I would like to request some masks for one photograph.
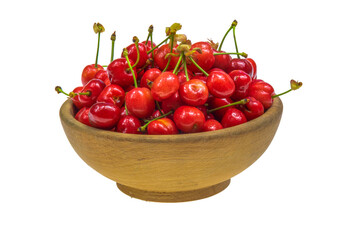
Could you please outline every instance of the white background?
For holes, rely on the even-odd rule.
[[[359,152],[359,71],[360,61],[359,12],[355,1],[203,1],[36,1],[8,1],[2,4],[0,12],[1,28],[1,83],[0,134],[2,142],[0,156],[0,239],[183,239],[360,239]],[[233,178],[229,187],[219,194],[207,199],[185,203],[168,204],[147,202],[131,198],[120,192],[112,181],[105,178],[87,166],[75,153],[66,138],[59,120],[58,111],[66,96],[55,94],[54,87],[60,84],[67,92],[81,84],[80,75],[84,66],[93,63],[95,58],[97,38],[92,29],[93,22],[101,22],[107,28],[101,39],[99,62],[104,65],[109,63],[111,45],[110,36],[113,31],[117,31],[115,55],[120,56],[122,48],[130,44],[134,34],[143,40],[150,24],[154,24],[154,42],[163,40],[165,27],[180,21],[183,32],[194,42],[211,38],[218,42],[235,18],[239,23],[236,30],[239,50],[247,52],[258,64],[258,77],[271,83],[278,93],[289,89],[289,80],[293,78],[303,82],[303,88],[282,97],[284,104],[283,117],[273,142],[263,156],[247,170]],[[233,52],[234,47],[230,34],[222,49]]]

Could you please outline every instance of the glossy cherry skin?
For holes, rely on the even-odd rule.
[[[246,99],[250,100],[244,105],[240,105],[239,108],[244,114],[247,120],[249,121],[254,119],[264,114],[264,108],[261,102],[257,100],[253,97],[249,97]]]
[[[233,103],[232,99],[230,98],[217,98],[213,97],[208,101],[209,105],[209,109],[213,109]],[[229,108],[235,108],[232,106],[228,106],[230,107],[223,108],[216,111],[212,112],[216,118],[216,119],[221,120],[224,115]]]
[[[129,69],[129,66],[125,58],[118,58],[120,59],[116,59],[109,64],[107,68],[108,75],[111,83],[116,84],[124,88],[133,84],[134,84],[134,81],[132,73]],[[129,61],[132,66],[134,63],[130,58]],[[135,76],[136,74],[136,68],[134,68]]]
[[[208,42],[199,42],[192,44],[191,49],[198,48],[200,48],[202,53],[196,52],[195,52],[191,55],[193,59],[203,70],[207,71],[211,69],[212,68],[215,61],[215,58],[213,54],[213,50],[211,46]],[[188,66],[189,70],[195,73],[200,72],[198,73],[202,72],[191,61]]]
[[[182,70],[177,74],[179,81],[180,85],[185,82],[187,81],[185,72],[186,71]],[[188,70],[188,74],[189,80],[193,78],[194,77],[193,73]]]
[[[82,123],[87,125],[90,126],[91,126],[90,122],[89,121],[89,116],[88,116],[90,108],[86,107],[84,107],[80,109],[75,116],[75,119]]]
[[[111,84],[109,79],[108,74],[106,70],[99,70],[95,75],[95,77],[93,78],[101,79],[106,85],[107,86]]]
[[[201,132],[204,124],[205,122],[205,117],[203,113],[198,109],[196,107],[188,106],[181,106],[175,110],[173,118],[176,125],[178,129],[186,133],[190,133]]]
[[[229,97],[234,93],[235,89],[235,84],[233,80],[227,73],[219,71],[212,71],[207,78],[207,86],[210,93],[214,96],[220,98],[224,98]]]
[[[221,123],[214,119],[209,119],[205,121],[204,126],[202,131],[204,132],[209,131],[213,131],[223,129],[223,125],[222,127]]]
[[[114,104],[121,108],[124,103],[125,99],[125,92],[119,85],[113,84],[109,84],[111,85],[106,86],[100,94],[97,99],[97,102],[105,102]]]
[[[252,78],[253,74],[253,69],[251,63],[245,59],[241,59],[235,58],[231,60],[230,63],[229,67],[226,70],[226,72],[229,73],[234,70],[241,70],[245,72],[251,76]]]
[[[252,77],[253,79],[257,79],[257,66],[255,62],[252,58],[246,58],[247,61],[250,62],[251,66],[252,64],[253,73]]]
[[[85,85],[81,92],[84,93],[90,92],[88,93],[90,93],[89,97],[88,95],[78,95],[78,98],[83,107],[91,107],[96,101],[98,97],[106,86],[105,84],[102,80],[98,79],[92,79]]]
[[[149,84],[150,81],[152,86],[152,82],[161,74],[161,71],[159,69],[155,68],[151,68],[146,71],[141,78],[140,83],[140,87],[145,87],[150,89]]]
[[[252,79],[247,73],[241,70],[235,70],[231,72],[230,71],[229,75],[233,80],[235,84],[235,90],[232,96],[230,97],[235,101],[239,101],[242,99],[246,98],[248,95],[248,89]]]
[[[94,127],[104,129],[112,129],[118,122],[120,118],[120,108],[113,104],[109,103],[99,102],[101,103],[96,103],[93,105],[91,107],[88,115],[90,124]]]
[[[133,116],[129,115],[126,116],[123,117],[122,116],[117,124],[116,129],[117,132],[135,134],[140,134],[141,132],[137,130],[141,127],[141,123],[139,119]]]
[[[75,95],[72,99],[71,97],[73,104],[77,107],[75,108],[79,109],[83,108],[83,106],[79,99],[79,95]],[[76,87],[73,91],[74,93],[78,93],[82,91],[83,87],[84,86],[79,86],[81,87]]]
[[[261,102],[264,107],[265,110],[271,107],[271,106],[273,102],[272,96],[276,94],[275,93],[273,87],[269,84],[265,82],[260,80],[257,80],[250,84],[248,94],[250,97],[254,97],[256,99]]]
[[[91,79],[95,78],[95,74],[100,70],[104,70],[104,68],[100,65],[98,63],[97,68],[95,68],[95,64],[90,64],[85,67],[82,72],[81,79],[83,86],[85,86]]]
[[[247,122],[247,120],[244,114],[238,109],[235,108],[231,108],[227,110],[223,117],[221,121],[222,126],[225,128],[231,127],[234,126]]]
[[[135,66],[138,68],[140,68],[144,66],[148,58],[147,49],[146,45],[143,43],[138,43],[139,53],[139,61],[137,65]],[[128,54],[129,59],[133,61],[135,63],[137,60],[137,50],[135,45],[134,43],[126,47]],[[122,53],[121,57],[125,58],[124,57],[123,53]]]
[[[163,72],[155,79],[152,85],[151,92],[152,95],[154,99],[158,101],[162,101],[168,98],[179,90],[179,81],[177,76],[171,72]]]
[[[168,53],[170,53],[170,46],[169,44],[165,44],[161,46],[160,46],[154,56],[154,60],[157,66],[162,70],[165,68],[168,62],[168,58],[165,58]],[[178,61],[179,57],[172,56],[170,62],[169,66],[167,70],[171,70],[174,69]],[[177,46],[174,46],[172,52],[175,53],[177,52],[175,51]]]
[[[179,92],[181,100],[186,104],[192,106],[198,106],[202,105],[206,103],[208,99],[209,93],[208,89],[206,85],[203,81],[196,79],[192,79],[190,80],[185,82],[180,85]]]
[[[147,133],[150,135],[161,135],[178,134],[178,130],[176,127],[175,123],[170,119],[165,117],[151,122],[149,124],[147,127]]]
[[[168,113],[167,112],[176,110],[176,109],[184,104],[181,99],[178,91],[172,95],[168,98],[162,101],[161,103],[161,107],[164,113]]]
[[[226,54],[222,55],[215,55],[215,61],[213,65],[213,68],[217,68],[221,69],[225,71],[226,69],[230,67],[230,62],[232,59],[232,58],[229,54]],[[216,53],[222,53],[226,51],[220,51],[212,50]]]
[[[153,112],[155,108],[155,103],[150,91],[148,88],[134,88],[127,93],[125,99],[126,105],[129,112],[136,117],[141,118],[146,118],[150,116]]]

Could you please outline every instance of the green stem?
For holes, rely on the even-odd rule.
[[[236,38],[235,32],[235,28],[237,27],[233,26],[232,27],[233,31],[234,43],[235,43],[236,53],[240,52],[238,50],[238,48]],[[239,54],[238,56],[237,54],[237,58],[240,58]]]
[[[232,24],[231,26],[227,31],[224,36],[220,44],[218,51],[221,51],[222,46],[225,39],[228,34],[233,27]]]
[[[160,119],[169,115],[173,113],[173,111],[169,111],[169,112],[158,117],[153,119],[152,120],[148,122],[144,125],[139,128],[138,127],[138,131],[143,132],[145,132],[147,126],[153,121]]]
[[[60,86],[56,86],[55,89],[58,94],[61,93],[66,94],[64,95],[69,96],[69,94],[63,91],[61,87]]]
[[[191,56],[189,56],[189,58],[196,67],[203,73],[206,77],[210,75],[209,74],[199,66]]]
[[[208,110],[209,113],[225,108],[231,106],[237,105],[241,105],[246,104],[249,100],[245,98],[246,99],[243,99],[239,101],[232,103],[222,106],[212,109]]]
[[[288,93],[294,89],[290,89],[282,93],[275,95],[272,96],[272,100],[273,99],[280,96]]]
[[[134,71],[131,65],[130,61],[128,57],[128,54],[127,53],[125,54],[124,55],[127,61],[129,68],[132,73],[134,81],[134,85],[136,89],[138,87],[137,84],[136,76]]]
[[[151,55],[152,53],[152,59],[153,59],[152,63],[152,67],[156,66],[154,64],[154,52],[152,51]],[[151,44],[151,48],[153,45],[153,41],[152,34],[151,32],[150,38]]]
[[[249,57],[247,56],[249,55],[244,52],[240,53],[236,52],[236,53],[220,52],[218,52],[220,53],[213,53],[214,56],[219,55],[239,55],[245,58]]]
[[[176,73],[179,67],[183,57],[183,54],[181,54],[177,63],[173,71],[173,74],[177,74]]]
[[[116,41],[112,40],[112,44],[111,57],[111,61],[109,62],[112,62],[114,58],[114,50],[115,42]]]
[[[129,115],[126,103],[124,103],[125,110],[127,117]]]
[[[159,47],[168,40],[171,36],[169,36],[159,44],[153,48],[151,50],[147,51],[147,55],[148,54],[152,52],[157,48]]]
[[[97,50],[95,64],[95,68],[99,67],[98,66],[98,57],[99,53],[100,39],[100,31],[98,34],[98,39]]]
[[[156,106],[162,116],[164,113],[162,111],[158,101],[155,100],[155,102]]]
[[[140,54],[138,45],[138,41],[135,41],[135,45],[137,53],[137,59],[133,66],[132,67],[132,68],[136,67],[139,62],[140,58]]]
[[[182,55],[181,53],[183,59],[185,60],[183,62],[185,75],[186,77],[186,81],[189,81],[190,79],[188,75],[187,67],[186,60],[184,52],[182,52]]]
[[[170,37],[170,53],[174,52],[173,51],[174,38],[174,34],[171,34]],[[167,64],[164,69],[163,72],[165,72],[168,68],[169,67],[172,56],[170,55],[169,59],[168,60]]]

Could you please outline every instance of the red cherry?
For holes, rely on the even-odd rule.
[[[167,54],[170,53],[170,46],[169,44],[165,44],[161,46],[160,46],[157,51],[154,57],[154,60],[155,62],[159,67],[162,70],[166,67],[168,60],[166,57]],[[172,56],[170,62],[170,64],[167,70],[169,70],[174,69],[178,61],[179,57],[176,57]],[[176,47],[178,46],[174,46],[173,49],[173,53],[177,52],[176,51]]]
[[[99,70],[95,75],[94,79],[95,78],[102,80],[106,85],[107,86],[111,84],[106,70]]]
[[[208,101],[209,105],[209,109],[214,109],[223,106],[233,103],[234,102],[230,99],[232,98],[215,98],[213,97]],[[224,108],[213,112],[213,113],[217,119],[221,120],[224,115],[228,109],[233,108],[234,108],[233,106],[229,106],[229,107]]]
[[[134,84],[134,79],[132,73],[129,69],[129,66],[125,58],[120,58],[115,60],[108,65],[107,70],[110,81],[112,84],[116,84],[124,88]],[[133,61],[129,59],[129,60],[132,66],[134,63]],[[134,68],[135,76],[136,74],[136,68]]]
[[[170,119],[165,117],[151,122],[149,124],[147,127],[147,133],[150,135],[161,135],[176,134],[178,133],[178,129],[176,127],[175,123]]]
[[[250,58],[246,58],[247,61],[250,62],[251,66],[252,64],[253,73],[252,77],[253,79],[257,79],[257,66],[254,60]]]
[[[217,68],[221,69],[225,71],[230,65],[230,60],[231,62],[232,58],[229,54],[225,54],[223,55],[217,55],[213,57],[215,57],[215,61],[213,65],[213,68]],[[226,51],[218,51],[214,50],[215,53],[224,52]]]
[[[104,70],[104,69],[101,65],[97,65],[97,68],[95,68],[95,64],[90,64],[85,67],[82,72],[81,79],[83,86],[85,86],[91,79],[95,78],[95,74],[100,70]]]
[[[139,118],[146,118],[150,116],[153,112],[155,108],[155,103],[150,91],[148,88],[135,88],[131,90],[126,94],[125,100],[128,111],[133,115]]]
[[[144,66],[148,58],[147,49],[147,48],[144,43],[138,43],[139,53],[139,61],[137,65],[136,64],[136,68],[140,68]],[[126,48],[128,52],[128,56],[130,60],[135,63],[137,60],[137,50],[135,45],[134,43],[130,45],[126,47]],[[125,58],[124,57],[124,54],[122,53],[121,57]]]
[[[120,86],[115,84],[111,84],[111,85],[106,86],[100,94],[97,99],[97,102],[105,102],[114,104],[121,108],[125,100],[125,92]]]
[[[156,47],[156,44],[153,42],[151,47],[151,41],[148,41],[146,45],[146,41],[141,42],[144,44],[145,44],[146,48],[146,51],[150,51],[152,48]],[[149,53],[148,56],[148,58],[152,58],[152,53]],[[154,55],[157,51],[157,50],[156,48],[153,52],[154,52]]]
[[[72,99],[71,97],[73,104],[77,107],[75,108],[79,109],[83,108],[83,106],[79,99],[79,95],[75,95]],[[72,91],[75,93],[80,93],[82,91],[83,87],[82,85],[81,87],[77,87]]]
[[[176,110],[179,107],[183,105],[183,102],[182,102],[178,91],[172,95],[168,98],[164,100],[161,102],[161,106],[163,110],[164,113],[168,113],[167,112]]]
[[[175,110],[173,119],[177,127],[177,128],[186,133],[191,133],[203,131],[202,130],[205,120],[205,117],[203,113],[198,109],[196,107],[186,106],[181,106]]]
[[[80,109],[75,116],[75,119],[82,123],[87,125],[90,126],[91,126],[90,122],[89,121],[89,116],[88,116],[90,108],[84,107]]]
[[[253,69],[251,63],[245,59],[241,59],[235,58],[231,60],[230,63],[229,67],[226,70],[226,72],[229,73],[234,70],[241,70],[245,72],[251,76],[252,78],[253,74]]]
[[[220,98],[224,98],[229,97],[234,93],[235,89],[235,84],[231,77],[227,74],[228,73],[217,71],[215,71],[210,73],[207,79],[207,86],[210,93],[214,96]]]
[[[216,71],[225,72],[223,69],[217,68],[213,68],[211,69],[210,69],[209,73]]]
[[[276,94],[275,93],[273,87],[269,84],[261,80],[257,80],[250,84],[248,93],[250,97],[254,97],[257,100],[261,102],[264,107],[265,110],[271,107],[271,106],[273,102],[272,96]]]
[[[98,79],[92,79],[85,85],[81,92],[82,93],[89,93],[89,95],[78,95],[78,98],[83,107],[91,107],[96,101],[98,97],[106,86],[104,82],[102,80]]]
[[[257,100],[253,97],[249,97],[246,99],[250,100],[244,105],[239,105],[239,109],[243,112],[247,120],[249,121],[258,117],[264,114],[264,108],[261,102]]]
[[[203,129],[203,132],[209,131],[213,131],[221,129],[223,129],[223,125],[222,127],[221,123],[214,119],[209,119],[205,121]]]
[[[223,117],[221,121],[222,126],[225,128],[231,127],[234,126],[247,122],[247,120],[244,114],[239,110],[235,108],[231,108],[227,110]]]
[[[177,74],[179,81],[180,86],[181,84],[187,81],[185,72],[186,71],[182,70]],[[190,72],[188,71],[188,75],[189,79],[191,79],[195,76]]]
[[[161,71],[159,69],[155,68],[151,68],[145,72],[141,78],[140,85],[140,87],[145,87],[150,89],[148,85],[149,80],[151,82],[153,82],[161,73]]]
[[[177,76],[171,72],[163,72],[155,79],[152,85],[151,92],[152,95],[155,100],[159,101],[163,101],[164,99],[168,98],[179,90],[179,81]]]
[[[205,71],[207,71],[211,69],[212,68],[215,61],[215,58],[213,54],[213,50],[211,46],[208,42],[199,42],[192,44],[191,49],[198,48],[200,48],[202,53],[196,52],[194,52],[191,56],[196,63]],[[191,62],[188,66],[189,70],[196,73],[197,72],[202,72],[192,63]]]
[[[235,86],[235,91],[231,97],[234,101],[239,101],[242,99],[246,98],[248,95],[248,89],[252,79],[247,73],[241,70],[235,70],[231,72],[230,71],[229,76],[234,80]]]
[[[185,103],[192,106],[199,106],[204,104],[207,102],[209,94],[207,86],[203,82],[203,81],[196,79],[192,79],[180,85],[179,92],[181,100]]]
[[[141,123],[139,119],[133,116],[128,115],[121,118],[120,119],[117,125],[116,130],[117,132],[134,134],[138,134],[142,133],[137,129],[141,127]]]
[[[90,108],[88,116],[89,116],[89,121],[91,125],[97,128],[106,129],[111,129],[116,125],[120,118],[120,108],[115,105],[114,104],[101,102],[102,103],[96,103]]]

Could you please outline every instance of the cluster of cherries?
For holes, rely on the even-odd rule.
[[[115,32],[111,35],[112,45],[111,63],[107,66],[97,64],[99,51],[100,33],[104,32],[104,28],[100,23],[95,23],[93,29],[98,35],[98,44],[95,64],[87,65],[82,72],[82,86],[75,88],[71,93],[65,93],[60,86],[56,87],[57,93],[63,93],[70,97],[77,110],[75,117],[80,122],[93,127],[125,133],[158,135],[165,134],[191,133],[217,130],[245,123],[262,115],[272,104],[274,98],[301,87],[302,83],[291,80],[291,89],[281,94],[276,95],[272,86],[268,83],[257,78],[257,67],[254,60],[247,57],[246,53],[238,53],[235,34],[236,21],[234,21],[222,40],[220,47],[212,41],[191,43],[184,34],[176,34],[181,28],[180,24],[176,23],[166,29],[166,39],[157,45],[152,41],[153,26],[149,27],[147,40],[140,43],[137,37],[133,37],[133,43],[123,49],[122,56],[114,60],[114,45],[116,37]],[[221,50],[223,42],[230,30],[234,30],[235,53],[228,53]],[[237,55],[232,59],[231,54]]]

